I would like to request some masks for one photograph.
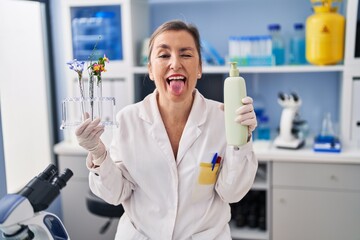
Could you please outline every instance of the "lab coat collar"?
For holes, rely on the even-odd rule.
[[[139,113],[139,117],[149,124],[150,126],[149,132],[152,136],[158,143],[160,147],[168,159],[175,160],[173,154],[171,146],[158,108],[157,101],[157,91],[155,88],[155,91],[144,99],[144,104],[141,105]],[[194,99],[192,107],[180,141],[177,158],[177,165],[182,160],[186,152],[194,142],[201,134],[201,130],[200,126],[204,124],[206,120],[207,112],[205,99],[196,88],[194,91]],[[174,163],[176,162],[172,161]]]
[[[206,120],[207,112],[206,103],[204,97],[200,94],[198,90],[194,89],[194,99],[192,107],[180,141],[177,157],[177,164],[179,164],[183,158],[188,149],[192,146],[195,141],[200,135],[202,131],[200,126],[204,124]]]

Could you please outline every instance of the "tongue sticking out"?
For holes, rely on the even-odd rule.
[[[170,81],[170,87],[173,93],[177,95],[181,94],[183,90],[184,86],[184,81],[180,80],[174,80]]]

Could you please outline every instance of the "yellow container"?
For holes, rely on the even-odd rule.
[[[324,6],[314,6],[315,13],[307,18],[306,23],[306,57],[307,61],[315,65],[330,65],[335,64],[343,60],[344,54],[344,38],[345,18],[337,12],[337,8],[332,7],[326,3]],[[329,2],[325,0],[322,2]]]

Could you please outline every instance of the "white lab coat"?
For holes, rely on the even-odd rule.
[[[164,126],[158,109],[155,91],[140,102],[126,107],[117,114],[117,120],[120,126],[114,132],[113,141],[106,159],[98,168],[92,168],[90,154],[87,160],[87,165],[90,170],[89,181],[91,190],[97,195],[109,203],[117,205],[121,203],[126,211],[119,222],[115,240],[212,240],[231,240],[229,224],[231,216],[229,203],[239,201],[249,190],[253,183],[258,164],[252,148],[252,141],[235,150],[226,144],[224,124],[224,112],[219,108],[220,103],[212,100],[206,99],[196,90],[192,108],[180,141],[177,157],[175,158]],[[212,172],[210,164],[215,153],[222,158],[221,165],[217,164]]]

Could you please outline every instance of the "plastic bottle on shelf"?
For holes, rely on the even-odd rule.
[[[272,38],[272,53],[275,59],[275,65],[284,65],[285,63],[285,42],[282,35],[281,34],[281,28],[280,24],[269,24],[268,27],[269,32]]]
[[[265,115],[261,115],[263,116],[260,116],[258,125],[257,130],[257,139],[260,140],[270,140],[271,138],[271,131],[269,125],[269,117]]]
[[[300,23],[295,23],[294,26],[294,32],[290,40],[290,64],[298,65],[305,64],[307,63],[305,55],[306,48],[305,47],[305,37],[304,24]]]

